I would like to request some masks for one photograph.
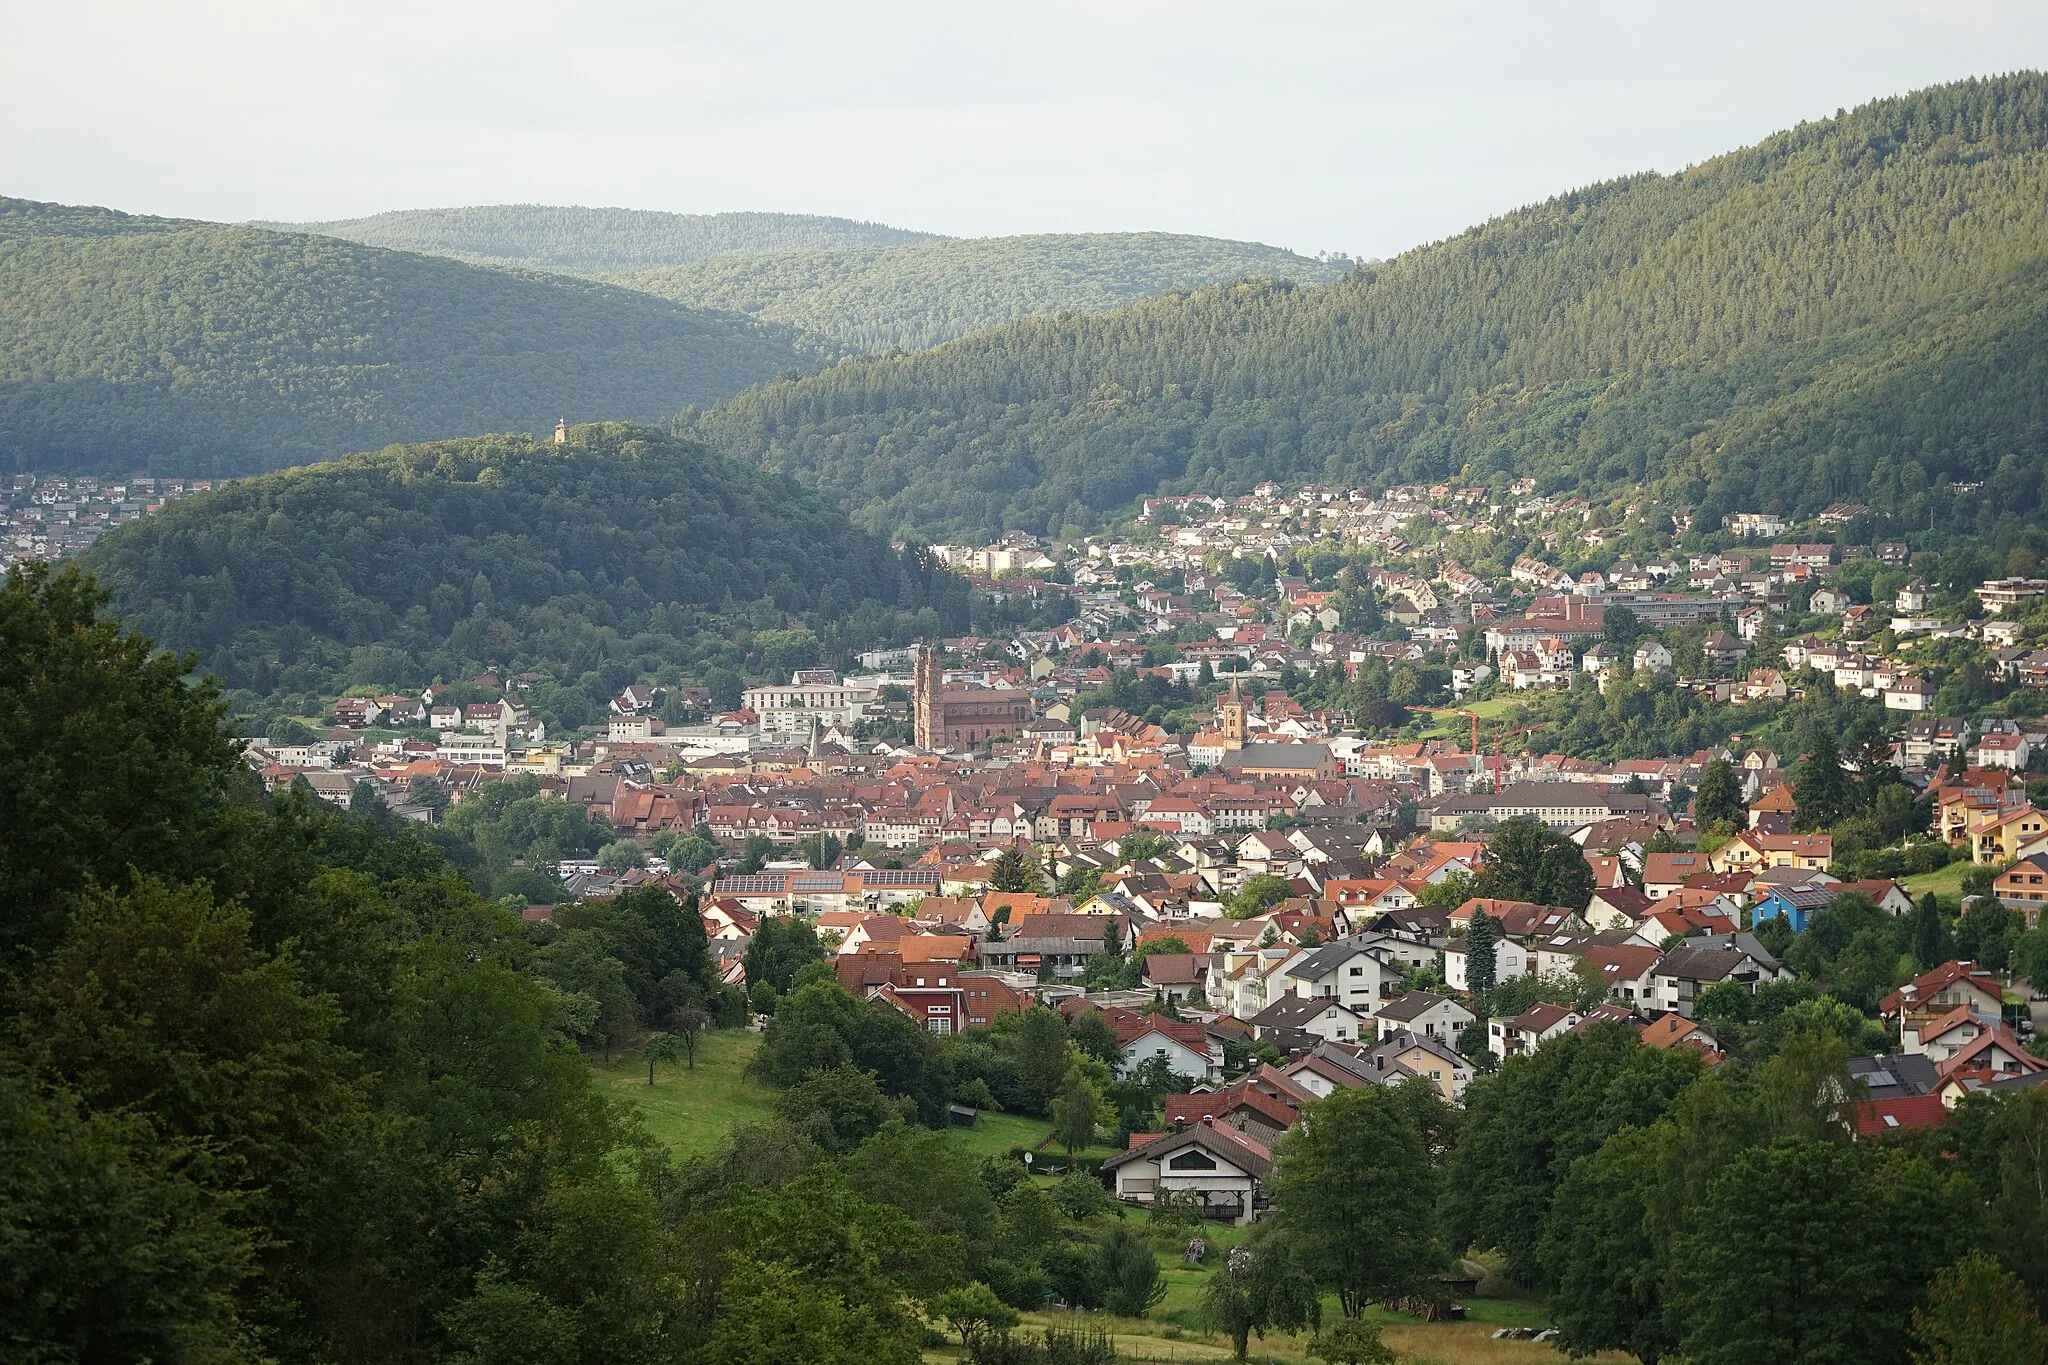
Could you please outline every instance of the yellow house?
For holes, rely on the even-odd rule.
[[[1992,866],[2012,862],[2020,856],[2021,848],[2048,833],[2048,816],[2029,806],[1977,828],[1971,835],[1972,857],[1977,865]]]
[[[1806,870],[1824,870],[1832,860],[1832,836],[1825,834],[1764,834],[1752,829],[1737,834],[1711,856],[1711,867],[1715,872],[1752,871],[1777,867],[1794,867]]]

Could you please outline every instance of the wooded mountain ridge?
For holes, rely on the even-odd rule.
[[[639,292],[565,276],[524,274],[320,237],[0,198],[0,469],[246,473],[409,440],[500,430],[547,431],[561,414],[655,418],[817,362],[790,329],[669,303]]]
[[[347,686],[412,687],[510,664],[550,675],[537,697],[550,724],[582,724],[602,716],[607,701],[633,680],[729,677],[735,700],[741,673],[785,673],[850,647],[967,628],[966,586],[918,554],[856,529],[819,494],[720,459],[699,445],[627,423],[572,427],[562,447],[521,436],[493,436],[402,447],[248,479],[181,501],[105,536],[84,562],[114,593],[116,605],[167,647],[199,651],[205,668],[233,690],[238,710],[317,709]]]
[[[696,418],[696,430],[720,448],[829,490],[870,528],[938,537],[1079,529],[1159,488],[1238,492],[1263,479],[1311,478],[1350,483],[1527,477],[1599,498],[1635,490],[1712,518],[1735,508],[1806,512],[1846,496],[1928,524],[2039,508],[2048,461],[2048,77],[2024,73],[1937,87],[1815,121],[1673,175],[1642,174],[1564,194],[1317,288],[1258,281],[1169,295],[1099,315],[1028,318],[915,355],[851,359],[811,377],[762,386]],[[1986,483],[1985,498],[1957,500],[1953,483]]]
[[[695,307],[722,309],[792,326],[851,350],[920,350],[980,330],[1037,314],[1102,311],[1155,295],[1248,278],[1274,278],[1321,284],[1341,277],[1349,263],[1317,260],[1265,245],[1181,234],[1147,233],[1055,234],[940,240],[909,244],[715,257],[690,264],[611,274],[604,279]]]
[[[830,216],[764,212],[685,214],[623,208],[518,204],[393,211],[352,219],[317,222],[258,222],[249,226],[279,231],[333,236],[371,246],[452,257],[466,261],[578,273],[592,273],[677,265],[721,255],[881,246],[939,240],[934,234]]]

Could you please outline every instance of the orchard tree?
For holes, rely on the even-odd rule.
[[[1006,1332],[1021,1320],[1017,1311],[1003,1303],[986,1283],[976,1281],[940,1294],[927,1305],[929,1315],[945,1323],[960,1336],[963,1350],[969,1349],[976,1339],[992,1333]]]
[[[1236,1361],[1246,1361],[1250,1337],[1273,1331],[1296,1331],[1321,1325],[1321,1307],[1315,1281],[1290,1253],[1284,1237],[1266,1236],[1230,1251],[1225,1264],[1212,1273],[1202,1289],[1201,1316],[1205,1326],[1230,1338]]]

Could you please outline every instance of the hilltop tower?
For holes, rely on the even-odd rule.
[[[558,417],[553,440],[556,445],[567,445],[568,430],[565,418]]]

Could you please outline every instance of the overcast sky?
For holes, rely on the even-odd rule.
[[[263,0],[0,0],[8,93],[0,124],[0,194],[223,220],[335,218],[405,207],[508,202],[610,204],[688,212],[759,209],[838,214],[959,235],[1164,228],[1381,257],[1575,185],[1648,168],[1670,171],[1844,105],[1951,79],[2048,64],[2048,0],[1658,0],[1159,3],[957,0],[940,3],[472,3]]]

